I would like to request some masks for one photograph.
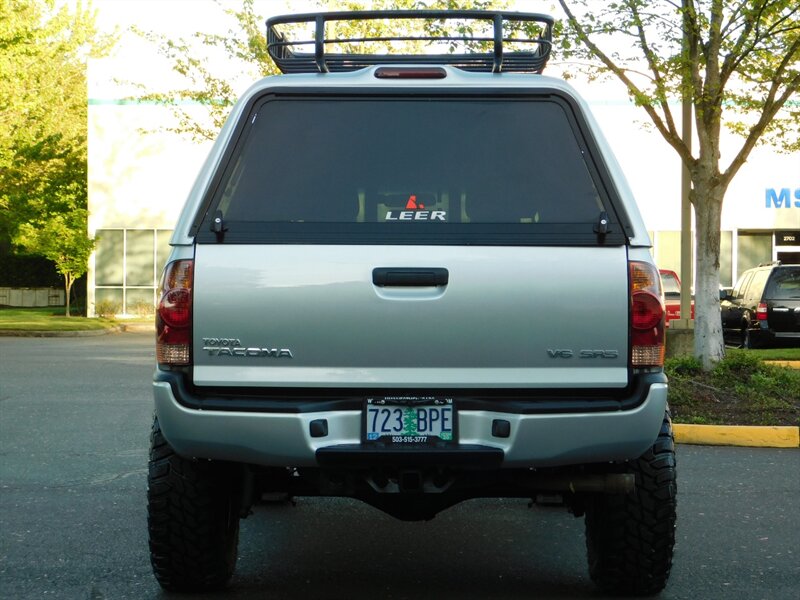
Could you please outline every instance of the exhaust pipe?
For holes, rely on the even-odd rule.
[[[544,476],[534,477],[531,483],[537,490],[552,492],[593,493],[616,494],[627,494],[635,491],[635,475],[630,473],[612,474],[579,474],[568,476]]]

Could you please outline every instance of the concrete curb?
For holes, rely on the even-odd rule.
[[[94,337],[111,334],[119,333],[124,330],[120,327],[111,327],[106,329],[88,330],[64,331],[46,331],[24,330],[0,330],[0,337],[34,337],[38,338],[51,337]]]
[[[155,333],[155,323],[126,323],[122,322],[120,326],[123,332],[130,333]]]
[[[674,423],[673,428],[676,442],[684,444],[784,448],[800,448],[800,427],[788,426],[742,426],[702,425]]]
[[[63,337],[93,337],[111,334],[122,333],[155,333],[155,325],[151,323],[120,323],[119,325],[103,329],[89,330],[63,331],[46,331],[24,330],[0,330],[0,337],[34,337],[39,338],[52,337],[56,338]]]
[[[795,369],[800,369],[800,360],[781,361],[779,360],[769,360],[763,362],[778,366],[782,366],[789,367]]]

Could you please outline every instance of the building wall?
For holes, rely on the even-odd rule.
[[[87,301],[89,313],[141,314],[156,304],[155,292],[163,265],[168,256],[171,231],[210,144],[198,144],[172,133],[160,131],[172,125],[170,110],[160,106],[105,99],[91,99],[89,110],[89,234],[97,238],[97,246],[89,264]]]
[[[97,243],[94,262],[93,277],[93,301],[96,314],[145,314],[152,313],[157,299],[155,295],[161,272],[170,252],[169,240],[173,230],[162,229],[126,228],[114,229],[96,229]]]

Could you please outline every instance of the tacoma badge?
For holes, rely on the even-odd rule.
[[[249,347],[244,347],[240,339],[236,338],[203,338],[203,350],[208,352],[210,356],[225,356],[248,357],[293,358],[293,354],[291,350],[287,348]]]

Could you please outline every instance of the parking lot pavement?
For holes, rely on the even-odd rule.
[[[165,598],[151,575],[147,550],[145,498],[148,436],[152,411],[150,384],[154,358],[151,333],[72,339],[0,338],[0,598],[135,599]],[[474,500],[450,509],[428,523],[403,523],[352,500],[299,498],[297,503],[264,506],[242,524],[238,569],[229,591],[213,598],[597,598],[586,571],[582,521],[559,509],[529,509],[525,501]],[[800,450],[679,446],[679,518],[674,570],[662,599],[735,599],[796,600],[800,595]]]

